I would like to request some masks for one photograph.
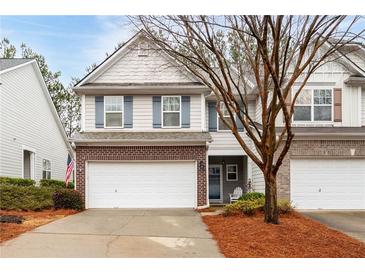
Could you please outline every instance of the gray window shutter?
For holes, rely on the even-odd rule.
[[[209,130],[211,132],[216,132],[217,130],[217,117],[216,106],[216,102],[208,102],[208,106]]]
[[[124,96],[124,128],[133,128],[133,96]]]
[[[104,128],[104,96],[95,96],[95,127],[98,128]]]
[[[181,99],[181,105],[182,103],[181,110],[181,117],[182,121],[181,122],[182,128],[190,128],[190,96],[182,96]]]
[[[152,100],[153,102],[153,128],[161,128],[161,96],[153,96]]]
[[[243,132],[244,131],[244,127],[240,119],[236,116],[236,122],[237,128],[239,132]],[[243,112],[242,111],[240,112],[241,116],[242,117],[244,118]],[[241,104],[240,103],[240,108],[243,109],[243,105]]]

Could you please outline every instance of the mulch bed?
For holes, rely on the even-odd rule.
[[[319,257],[332,258],[348,257],[365,258],[365,244],[317,222],[307,218],[296,212],[281,216],[280,225],[267,224],[263,222],[263,214],[261,213],[250,217],[239,215],[225,217],[221,215],[213,216],[201,216],[207,225],[209,230],[217,241],[221,251],[226,257],[239,258],[251,257],[258,258],[277,258],[281,257],[292,258],[317,258]]]
[[[0,210],[0,216],[17,216],[23,218],[23,222],[19,224],[15,223],[0,223],[0,243],[16,237],[25,232],[58,219],[65,217],[65,216],[77,213],[79,211],[71,210],[67,210],[61,209],[63,210],[46,210],[37,212],[31,211],[16,211],[12,210],[10,211]]]

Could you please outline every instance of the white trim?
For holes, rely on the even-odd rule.
[[[222,203],[223,201],[223,165],[221,164],[213,164],[208,167],[211,168],[219,167],[220,171],[220,199],[209,199],[209,191],[208,194],[208,201],[214,203]],[[208,168],[208,186],[210,182],[209,181],[209,170]]]
[[[104,103],[104,128],[107,129],[123,129],[124,127],[124,96],[116,96],[112,95],[114,96],[104,96],[103,105]],[[106,111],[106,107],[105,106],[107,97],[121,97],[122,99],[122,104],[121,102],[122,110],[123,111]],[[122,125],[121,127],[113,126],[109,126],[111,127],[106,126],[106,114],[108,113],[120,113],[122,118]]]
[[[314,124],[333,124],[334,122],[334,88],[332,87],[316,87],[314,86],[308,87],[307,86],[303,88],[301,92],[304,90],[310,90],[311,94],[311,103],[309,104],[301,104],[295,103],[295,106],[307,106],[311,107],[311,120],[301,121],[303,120],[299,121],[294,120],[294,116],[293,114],[292,121],[293,125]],[[327,104],[323,104],[319,105],[320,104],[314,104],[314,91],[316,90],[330,90],[331,92],[331,105]],[[322,106],[326,107],[331,106],[331,120],[314,120],[314,107],[317,106]],[[293,98],[296,92],[296,90],[292,89],[292,98]]]
[[[140,32],[139,32],[135,34],[135,35],[131,37],[129,41],[120,47],[117,51],[113,53],[108,60],[103,60],[103,62],[99,64],[99,67],[98,67],[88,75],[80,82],[78,83],[76,87],[79,87],[89,80],[93,80],[95,79],[108,68],[112,65],[118,60],[120,55],[121,55],[127,50],[129,45],[139,38],[140,34]]]
[[[25,145],[22,145],[22,153],[21,157],[22,167],[21,165],[22,171],[22,178],[24,178],[24,151],[28,151],[31,153],[30,156],[30,179],[35,180],[35,158],[36,150],[32,148]]]
[[[147,40],[147,44],[151,43],[155,46],[160,50],[160,54],[164,56],[167,60],[176,64],[179,71],[192,81],[198,81],[203,84],[199,79],[184,67],[177,61],[164,52],[160,46],[149,39],[144,30],[140,30],[118,49],[108,58],[102,61],[95,70],[85,77],[82,81],[77,84],[75,88],[79,88],[86,82],[95,80],[98,77],[110,67],[114,64],[122,57],[121,55],[127,50],[129,46],[142,37]],[[204,85],[205,89],[207,87]],[[86,87],[89,88],[91,87]]]
[[[220,117],[217,111],[217,132],[231,132],[231,130],[229,129],[219,129],[219,123]],[[220,104],[221,104],[220,108],[222,109],[223,106],[225,108],[224,102],[221,101]],[[229,117],[227,118],[231,119],[230,116],[231,115],[224,115],[222,116],[225,117]],[[235,120],[236,117],[236,116],[237,115],[233,114]],[[223,114],[223,112],[221,113]]]
[[[360,85],[358,88],[358,126],[360,126],[361,127],[363,123],[362,120],[362,107],[361,109],[362,105],[362,88]]]
[[[36,63],[36,61],[34,60],[29,60],[31,61],[27,62],[11,67],[4,70],[0,70],[0,74],[4,74],[11,71],[22,67],[32,63]]]
[[[181,128],[181,123],[182,123],[181,119],[182,105],[181,96],[179,95],[169,95],[167,96],[161,96],[161,128],[165,128],[169,129],[174,128]],[[164,111],[163,108],[163,104],[164,98],[168,98],[169,97],[178,97],[179,99],[179,111]],[[164,118],[163,116],[164,112],[167,113],[179,113],[179,126],[164,126]]]
[[[251,181],[251,188],[252,186],[252,180],[253,182],[252,177],[253,177],[252,174],[253,162],[250,157],[247,157],[247,183],[250,179]]]
[[[229,182],[234,181],[238,181],[238,165],[236,164],[228,164],[224,165],[226,166],[226,181]],[[228,172],[228,167],[230,167],[233,166],[236,168],[235,176],[236,174],[236,179],[229,179],[228,177],[228,173],[234,173],[232,172]]]
[[[47,174],[47,172],[50,172],[50,178],[48,179],[52,179],[52,165],[51,160],[43,158],[42,159],[42,170],[41,168],[42,172],[41,177],[42,179],[47,179],[47,178],[47,175],[46,177],[46,178],[43,178],[43,171],[45,171],[46,172],[46,176]],[[44,170],[43,167],[43,161],[48,161],[50,166],[50,169],[49,170],[47,169]]]

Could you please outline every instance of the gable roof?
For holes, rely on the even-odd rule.
[[[130,48],[129,46],[136,42],[139,39],[145,39],[149,43],[156,47],[155,49],[159,50],[159,47],[149,39],[143,30],[140,30],[125,43],[117,49],[97,66],[79,81],[74,87],[77,88],[85,86],[97,85],[100,77],[109,69],[113,69],[114,65],[117,65],[118,62],[122,60],[124,56],[129,53]],[[166,55],[163,51],[159,51],[159,54],[161,54],[161,57],[166,59],[168,62],[172,64],[176,71],[181,72],[181,76],[186,78],[189,81],[183,81],[186,85],[190,84],[195,85],[203,85],[203,83],[199,80],[187,70],[183,68],[171,57]],[[127,85],[132,85],[137,84],[133,81],[130,83],[123,83]],[[178,81],[175,83],[172,82],[168,84],[178,84],[182,83]],[[149,84],[148,80],[143,82],[144,85]],[[107,85],[107,83],[102,83]]]
[[[25,64],[29,62],[33,61],[33,59],[17,58],[0,58],[0,70],[1,72],[6,70],[13,69],[20,65]]]
[[[47,87],[45,83],[39,67],[35,59],[14,59],[13,63],[11,59],[0,59],[0,65],[3,61],[3,63],[8,65],[8,69],[0,70],[0,75],[8,72],[14,70],[18,69],[26,65],[31,65],[39,81],[45,97],[47,101],[53,116],[55,120],[61,135],[66,145],[68,151],[72,159],[74,155],[73,150],[66,134],[55,107],[51,98]],[[3,60],[7,60],[4,63]]]

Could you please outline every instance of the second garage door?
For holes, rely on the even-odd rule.
[[[300,209],[365,209],[365,160],[361,159],[296,159],[290,161],[291,187],[291,199],[296,207]]]
[[[191,208],[196,207],[196,166],[195,162],[173,162],[89,162],[88,167],[87,204],[89,208]]]

